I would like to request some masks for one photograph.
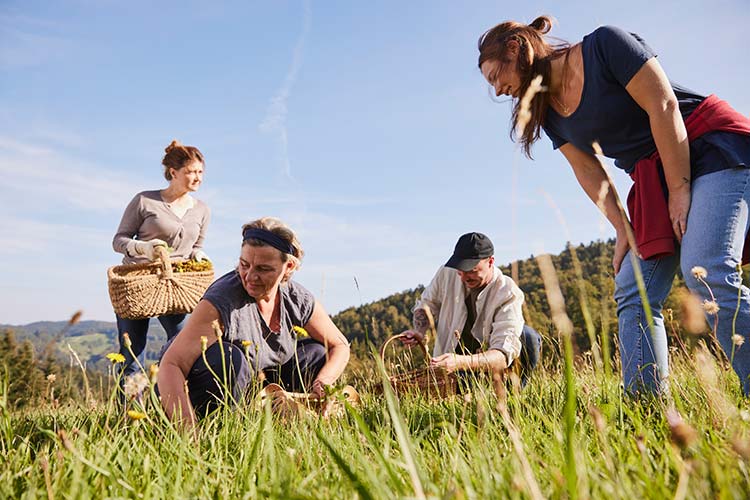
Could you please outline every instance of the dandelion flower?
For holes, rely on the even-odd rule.
[[[691,270],[692,275],[697,279],[705,279],[707,276],[707,271],[704,267],[698,266],[694,266]]]
[[[703,304],[703,307],[707,314],[716,314],[719,312],[720,308],[718,304],[714,301],[705,300]]]
[[[118,353],[107,353],[106,358],[110,360],[112,364],[122,363],[125,361],[125,357],[122,354]]]
[[[244,348],[246,348],[252,346],[253,342],[249,340],[242,340],[241,343]]]
[[[296,332],[298,337],[304,338],[309,337],[309,333],[302,327],[300,326],[293,326],[293,330]]]
[[[145,413],[134,410],[129,410],[128,409],[127,414],[132,420],[140,420],[146,418],[147,415]]]
[[[51,384],[55,382],[56,380],[56,375],[51,373],[52,374],[47,375],[46,380]]]
[[[151,381],[155,383],[157,379],[157,377],[159,370],[159,365],[157,364],[152,364],[149,368],[149,373]]]
[[[134,399],[140,396],[148,385],[149,381],[145,374],[139,372],[126,378],[123,388],[125,394],[128,399]]]
[[[200,339],[201,344],[201,348],[202,352],[205,352],[207,348],[207,344],[208,340],[206,336],[201,336]]]
[[[126,331],[123,335],[123,342],[124,346],[128,349],[132,346],[132,343],[128,333]]]
[[[734,346],[739,347],[743,345],[745,341],[745,338],[741,335],[737,334],[733,334],[731,338]]]

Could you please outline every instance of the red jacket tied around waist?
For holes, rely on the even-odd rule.
[[[638,161],[630,175],[634,182],[627,199],[628,208],[639,252],[644,259],[659,258],[674,254],[677,246],[669,214],[667,196],[661,180],[663,174],[661,161],[658,152]],[[708,132],[721,131],[750,135],[750,120],[735,110],[726,102],[711,94],[693,111],[685,121],[689,142]],[[743,263],[750,262],[750,237],[746,236],[743,252]]]

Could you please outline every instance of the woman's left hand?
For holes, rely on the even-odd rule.
[[[687,229],[687,219],[691,203],[691,187],[689,183],[685,183],[678,188],[669,191],[669,213],[673,231],[678,241],[681,242],[684,235]]]

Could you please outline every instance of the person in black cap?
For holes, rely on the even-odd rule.
[[[534,329],[524,324],[522,309],[524,295],[518,286],[494,265],[494,246],[486,235],[472,231],[460,237],[450,258],[437,272],[413,309],[413,328],[404,332],[403,342],[409,346],[423,341],[425,334],[433,322],[436,330],[436,338],[430,366],[443,368],[448,371],[499,370],[507,369],[518,358],[521,362],[521,383],[525,386],[531,372],[539,361],[541,337]]]

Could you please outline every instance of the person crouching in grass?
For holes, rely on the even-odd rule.
[[[504,372],[516,360],[520,360],[521,384],[525,386],[540,357],[541,337],[537,331],[525,324],[522,312],[524,294],[511,278],[504,275],[494,264],[494,246],[488,237],[481,233],[474,232],[461,235],[450,259],[437,272],[413,308],[413,328],[403,332],[402,342],[410,346],[422,342],[433,320],[437,335],[430,366],[459,374],[459,380],[466,381],[472,372]]]
[[[245,224],[238,267],[215,281],[206,292],[185,326],[168,347],[161,360],[158,381],[158,389],[163,407],[169,418],[191,425],[220,405],[222,401],[239,402],[253,381],[262,375],[266,383],[278,383],[291,392],[307,392],[320,398],[325,397],[325,387],[334,383],[346,367],[350,354],[348,342],[313,295],[291,277],[300,264],[303,252],[295,233],[280,220],[268,216]],[[221,329],[220,339],[213,329],[216,321]]]

